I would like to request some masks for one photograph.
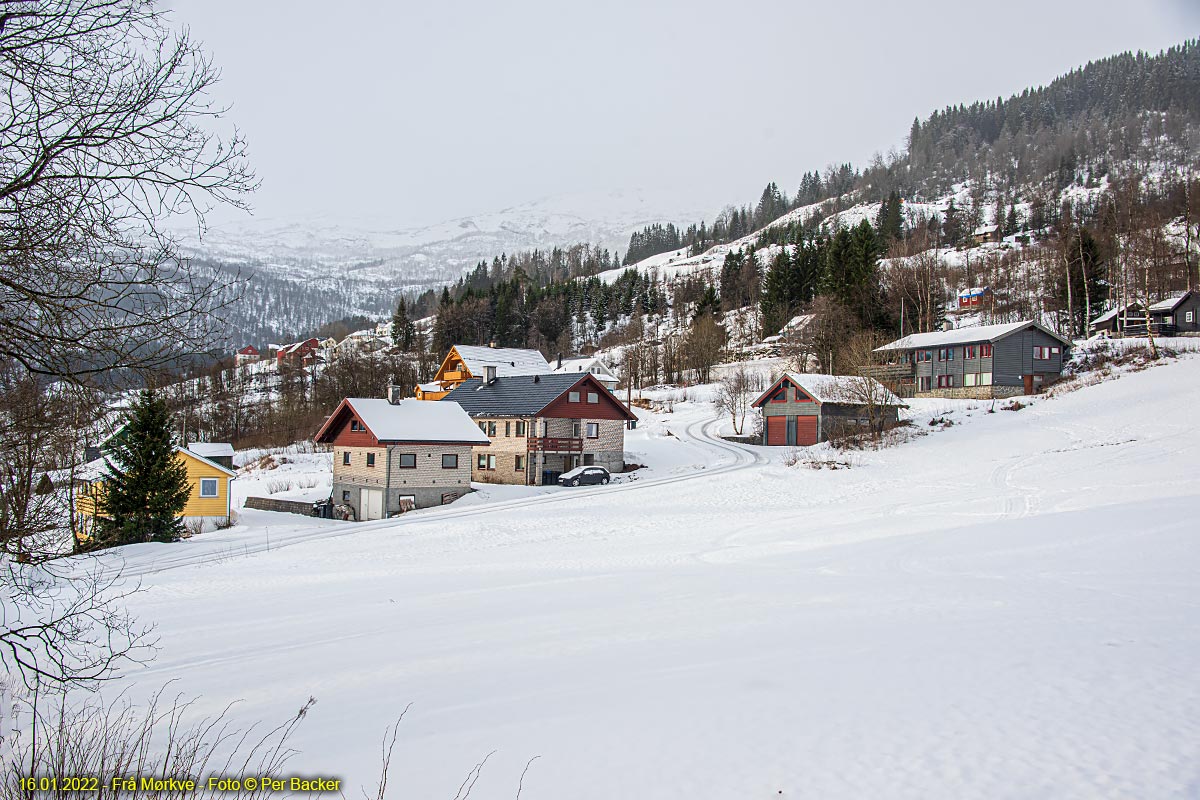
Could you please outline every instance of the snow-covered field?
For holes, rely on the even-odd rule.
[[[712,437],[719,425],[701,392],[675,398],[673,412],[645,416],[626,448],[649,467],[617,485],[571,490],[492,490],[451,506],[383,522],[351,524],[245,511],[242,526],[180,543],[126,548],[122,555],[146,589],[134,599],[134,613],[159,625],[160,656],[119,684],[140,697],[170,680],[211,711],[238,697],[235,720],[283,722],[312,695],[318,699],[294,740],[296,772],[343,775],[351,792],[374,783],[383,731],[409,703],[393,758],[395,797],[452,798],[469,770],[494,750],[472,797],[511,798],[530,757],[522,798],[1046,798],[1182,798],[1200,795],[1200,530],[1200,358],[1192,357],[1008,411],[984,402],[914,402],[920,436],[897,449],[852,452],[850,470],[786,466],[787,450],[737,446]]]

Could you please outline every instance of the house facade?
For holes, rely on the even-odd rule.
[[[992,292],[989,287],[973,287],[960,291],[957,296],[957,305],[959,310],[967,310],[987,305],[992,301],[993,297]]]
[[[282,346],[276,351],[277,366],[290,366],[295,367],[306,366],[316,361],[320,344],[318,339],[310,338],[305,340]]]
[[[491,446],[474,450],[472,461],[472,479],[479,482],[521,485],[553,485],[560,474],[578,466],[597,465],[618,473],[624,470],[624,431],[636,417],[591,373],[496,376],[488,372],[483,379],[471,378],[452,390],[442,402],[458,402],[487,437]]]
[[[240,366],[260,360],[261,355],[258,349],[251,345],[247,345],[236,352],[235,357],[235,365]]]
[[[382,519],[413,509],[447,504],[470,492],[472,448],[488,446],[488,439],[456,403],[427,403],[413,399],[393,401],[371,398],[345,398],[313,438],[315,442],[333,447],[333,502],[351,508],[356,520]]]
[[[227,466],[210,459],[188,448],[175,447],[175,456],[186,468],[190,492],[187,502],[180,516],[187,527],[196,532],[215,529],[219,525],[228,523],[232,512],[230,483],[237,477],[231,464]],[[81,534],[85,539],[92,536],[98,518],[103,517],[103,500],[108,469],[105,461],[100,459],[85,466],[76,478],[76,498],[75,509]],[[229,450],[232,454],[232,446],[224,444]]]
[[[864,373],[888,382],[903,396],[989,399],[1035,393],[1060,378],[1071,341],[1032,321],[1027,321],[910,335],[875,349],[889,363],[863,369]]]
[[[1155,332],[1161,335],[1192,334],[1200,332],[1200,292],[1189,291],[1179,295],[1150,305],[1150,323],[1155,326]]]
[[[811,446],[840,435],[881,431],[896,426],[902,401],[873,378],[861,376],[836,376],[813,374],[785,373],[754,401],[753,405],[763,416],[762,444],[770,446]]]
[[[529,349],[485,347],[481,346],[455,345],[450,348],[432,381],[415,386],[414,395],[417,399],[433,401],[442,399],[456,387],[473,378],[482,378],[490,366],[498,377],[520,375],[548,374],[552,369],[538,350]]]

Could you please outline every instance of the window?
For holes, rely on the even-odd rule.
[[[587,392],[587,403],[597,404],[599,401],[599,397],[598,393],[594,392]]]
[[[400,494],[397,498],[397,503],[399,510],[403,512],[405,511],[415,509],[416,501],[415,495],[410,495]]]
[[[931,376],[922,376],[918,378],[918,391],[929,391],[932,387],[932,380]]]
[[[594,439],[599,437],[599,423],[593,422],[589,422],[587,425],[587,437]]]
[[[342,454],[342,464],[347,466],[351,464],[351,453],[348,451],[344,451]]]
[[[964,347],[964,359],[973,359],[977,357],[977,346],[972,345]]]
[[[525,457],[522,455],[516,455],[514,458],[514,471],[523,471],[525,468]]]
[[[1033,349],[1033,358],[1036,360],[1049,360],[1052,356],[1056,356],[1060,354],[1061,348],[1057,347],[1035,346]]]
[[[522,437],[526,435],[526,422],[522,420],[518,420],[516,423],[516,427],[515,436]]]
[[[576,403],[580,401],[580,392],[576,391],[570,391],[569,394],[569,402]]]
[[[486,423],[481,421],[477,423],[482,433],[483,432],[486,436],[487,430]]]
[[[916,362],[928,362],[932,360],[932,350],[918,350],[916,353]]]
[[[978,385],[983,386],[988,386],[992,385],[992,372],[984,372],[979,374]]]
[[[342,502],[347,504],[350,500],[350,490],[342,490]]]
[[[372,452],[368,452],[366,455],[366,467],[375,467],[375,458],[376,454]]]
[[[951,347],[949,348],[940,348],[938,351],[938,361],[949,361],[954,360],[954,355],[955,349]]]
[[[972,387],[977,385],[978,375],[974,373],[965,373],[964,376],[964,381],[963,385],[966,387]]]
[[[416,468],[416,454],[412,453],[401,453],[399,456],[398,466],[403,469]]]
[[[992,357],[993,353],[993,344],[984,344],[980,346],[980,357],[984,358],[988,358]]]
[[[796,388],[794,396],[796,402],[806,403],[809,402],[813,402],[811,397],[798,388]]]
[[[495,421],[489,421],[488,426],[487,435],[490,437],[495,437],[497,432],[497,425]]]
[[[937,388],[951,388],[954,386],[953,375],[939,375],[937,378]]]
[[[589,466],[594,464],[594,454],[588,453],[583,455],[583,461],[585,466]]]
[[[511,431],[512,425],[511,421],[505,421],[505,437],[511,437]]]
[[[785,381],[777,392],[770,397],[770,402],[775,403],[782,403],[787,402],[787,391],[791,384]]]
[[[581,436],[582,425],[581,420],[572,420],[572,437],[577,438]]]
[[[200,497],[205,498],[214,498],[218,496],[218,479],[214,478],[202,478],[200,481]]]
[[[487,470],[496,470],[496,455],[487,455]]]
[[[361,423],[356,419],[352,419],[350,427],[351,431],[359,431],[363,430]]]
[[[476,467],[480,470],[486,470],[487,464],[486,455],[480,453],[477,457],[477,462]]]
[[[442,469],[458,469],[458,454],[443,454],[441,457]]]
[[[1195,311],[1185,311],[1185,323],[1193,323],[1195,320]]]

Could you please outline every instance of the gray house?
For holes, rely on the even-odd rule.
[[[345,398],[313,438],[317,443],[333,445],[333,502],[352,508],[357,520],[383,519],[408,510],[451,503],[470,490],[472,448],[488,446],[488,439],[456,403],[398,399]]]
[[[867,368],[863,372],[894,382],[901,396],[987,399],[1036,393],[1060,377],[1070,346],[1069,340],[1032,321],[1026,321],[909,335],[876,349],[889,362],[883,366]]]
[[[901,400],[874,378],[862,376],[835,376],[819,374],[785,373],[751,404],[760,410],[764,420],[762,444],[772,446],[804,446],[813,445],[839,435],[882,431],[897,425],[899,409],[903,407]]]
[[[1179,295],[1150,305],[1150,321],[1157,333],[1168,336],[1180,333],[1191,333],[1200,332],[1200,292],[1189,291]]]

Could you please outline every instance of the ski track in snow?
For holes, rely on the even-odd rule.
[[[853,468],[834,471],[782,466],[782,451],[722,441],[707,403],[676,402],[675,413],[643,419],[637,439],[653,469],[634,481],[424,512],[397,520],[352,524],[284,518],[265,532],[260,513],[247,528],[196,537],[180,545],[125,548],[123,567],[146,584],[132,608],[163,636],[158,659],[113,686],[143,696],[172,678],[208,712],[240,697],[235,720],[281,722],[311,694],[319,700],[296,735],[296,772],[342,774],[352,789],[373,784],[382,731],[410,701],[414,704],[400,729],[392,784],[409,797],[452,797],[464,773],[494,749],[475,796],[511,798],[524,763],[536,754],[522,798],[993,798],[1186,798],[1200,796],[1200,627],[1200,552],[1195,537],[1200,481],[1200,359],[1188,359],[1010,411],[988,413],[975,403],[946,403],[953,425],[890,450],[852,454]]]

